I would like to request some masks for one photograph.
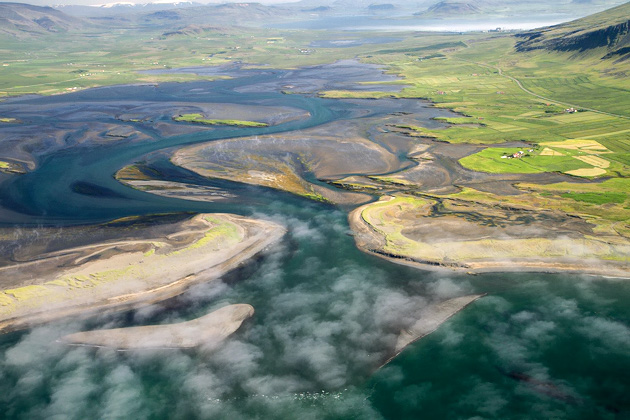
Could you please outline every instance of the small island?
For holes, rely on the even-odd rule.
[[[205,118],[202,114],[192,113],[190,114],[184,114],[177,116],[173,118],[174,121],[183,122],[189,122],[199,124],[214,126],[220,126],[253,127],[266,127],[270,125],[262,122],[240,120],[228,119],[209,119]]]

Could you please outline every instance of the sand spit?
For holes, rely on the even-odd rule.
[[[401,353],[406,347],[437,330],[446,321],[472,303],[486,295],[480,294],[475,295],[471,295],[454,298],[438,303],[429,306],[422,311],[418,320],[411,327],[400,332],[394,352],[394,355],[387,360],[384,365],[388,363]]]
[[[209,186],[189,184],[178,182],[154,180],[143,180],[127,179],[121,176],[116,179],[125,184],[136,189],[149,193],[165,197],[176,198],[194,201],[212,202],[236,197],[236,196],[218,188]],[[123,173],[122,169],[119,173]]]
[[[552,211],[532,211],[494,206],[487,206],[470,202],[463,203],[453,200],[397,195],[384,197],[378,202],[359,207],[349,215],[350,224],[355,233],[355,241],[360,249],[397,263],[428,269],[449,269],[474,273],[522,271],[541,272],[570,272],[619,277],[630,277],[630,241],[619,235],[605,235],[593,231],[592,224]]]
[[[60,339],[60,342],[71,345],[112,348],[118,350],[173,349],[201,348],[205,350],[212,350],[222,343],[225,339],[238,330],[243,322],[254,314],[254,308],[247,304],[234,304],[219,309],[207,315],[190,321],[172,324],[110,329],[80,332],[68,335]]]
[[[3,286],[8,288],[0,292],[0,333],[20,329],[74,315],[89,315],[97,312],[132,309],[167,299],[180,294],[193,284],[216,279],[280,239],[285,233],[284,228],[274,223],[226,214],[202,214],[170,225],[171,233],[162,236],[148,235],[142,238],[141,230],[133,233],[142,239],[119,240],[60,250],[35,256],[30,260],[0,268],[0,272],[4,277]]]

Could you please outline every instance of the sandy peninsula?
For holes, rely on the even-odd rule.
[[[174,349],[200,348],[207,351],[214,349],[218,346],[228,337],[238,330],[243,322],[254,315],[254,308],[246,304],[235,304],[223,307],[202,317],[185,322],[170,324],[99,330],[80,332],[68,335],[60,339],[60,342],[71,345],[112,348],[118,350]]]
[[[419,197],[402,194],[382,197],[380,201],[362,206],[351,212],[349,219],[358,248],[397,263],[428,269],[448,269],[473,273],[496,271],[570,272],[619,277],[630,277],[630,241],[623,236],[611,234],[605,235],[593,230],[593,226],[581,219],[550,211],[533,211],[497,206],[487,206],[477,203],[427,197]]]
[[[286,231],[283,227],[274,223],[226,214],[202,214],[162,226],[133,220],[110,221],[112,234],[127,234],[127,238],[103,240],[79,246],[63,248],[64,242],[81,241],[83,237],[91,235],[89,229],[68,229],[49,235],[53,240],[32,243],[29,247],[16,247],[9,261],[3,261],[0,297],[0,332],[7,332],[75,315],[88,315],[98,312],[131,309],[157,302],[180,294],[193,284],[218,278],[280,239]],[[104,229],[94,229],[95,236]],[[24,253],[23,248],[30,249],[29,253]]]

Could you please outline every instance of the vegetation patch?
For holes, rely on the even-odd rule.
[[[267,127],[269,124],[260,122],[239,120],[223,119],[206,119],[203,115],[199,114],[183,114],[172,118],[176,121],[196,123],[206,125],[216,126],[223,125],[227,126],[250,127]]]
[[[604,193],[590,193],[565,193],[560,195],[565,198],[569,198],[574,200],[589,203],[597,204],[618,203],[622,203],[627,199],[627,194],[610,192]]]
[[[549,153],[544,154],[533,149],[521,148],[487,148],[475,154],[463,158],[459,161],[461,165],[468,169],[484,172],[495,173],[531,173],[554,172],[567,172],[576,170],[589,168],[589,165],[570,156],[549,155]]]

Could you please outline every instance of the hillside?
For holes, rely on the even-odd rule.
[[[394,5],[390,3],[387,3],[383,4],[372,4],[368,6],[368,10],[373,11],[378,11],[391,10],[396,9]]]
[[[442,1],[430,7],[426,10],[415,14],[416,16],[427,17],[462,17],[473,14],[478,14],[482,12],[480,8],[473,4],[466,2],[446,1]]]
[[[42,7],[19,3],[0,3],[0,34],[7,34],[19,38],[45,33],[66,32],[84,27],[85,22],[80,19],[70,16],[58,10],[48,7]]]
[[[524,38],[516,44],[517,51],[527,51],[540,49],[559,51],[587,52],[591,51],[602,54],[602,58],[612,58],[623,60],[630,58],[630,2],[603,12],[562,24],[523,33],[516,36]]]

